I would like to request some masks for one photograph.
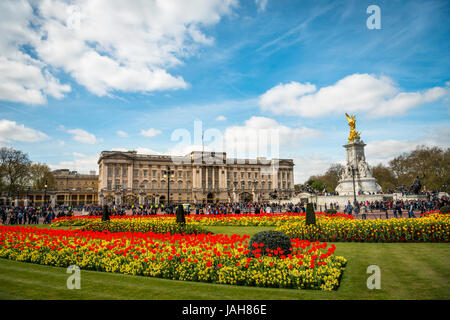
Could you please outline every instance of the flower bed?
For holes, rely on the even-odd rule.
[[[80,230],[119,232],[141,232],[145,233],[149,232],[160,233],[168,233],[172,234],[179,233],[192,234],[207,233],[210,232],[196,225],[181,225],[176,223],[174,219],[155,219],[136,218],[132,219],[115,219],[105,222],[96,220],[92,221],[88,224],[83,226]]]
[[[249,236],[200,234],[194,235],[143,233],[116,233],[73,230],[54,230],[25,227],[16,227],[0,226],[0,257],[14,260],[54,266],[66,267],[70,265],[76,265],[83,269],[174,279],[238,285],[285,288],[333,290],[337,288],[346,263],[345,258],[334,255],[335,246],[324,243],[304,241],[296,239],[292,241],[293,252],[271,252],[270,255],[259,256],[260,248],[254,247],[255,258],[249,257],[247,248]]]
[[[285,223],[299,221],[305,219],[305,213],[286,213],[284,214],[238,214],[216,215],[192,215],[186,216],[186,223],[191,225],[214,226],[279,226]],[[95,221],[100,221],[102,216],[80,216],[78,217],[67,217],[55,219],[51,225],[57,227],[64,226],[83,226]],[[140,219],[175,221],[175,216],[111,216],[111,220],[129,220]],[[316,213],[317,219],[345,219],[350,220],[354,219],[352,216],[341,213],[334,214],[320,213]]]
[[[307,240],[332,241],[384,242],[448,242],[450,237],[450,219],[448,215],[433,213],[431,215],[417,219],[394,219],[382,220],[378,219],[374,220],[363,220],[325,219],[319,220],[316,225],[307,226],[304,221],[305,220],[281,225],[276,230],[282,231],[292,238],[297,238]]]

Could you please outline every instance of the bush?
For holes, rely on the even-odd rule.
[[[308,203],[307,205],[306,212],[306,225],[314,225],[316,224],[316,220],[314,208],[312,203]]]
[[[450,213],[450,206],[444,206],[440,208],[440,212],[446,214]]]
[[[270,250],[274,251],[278,251],[280,255],[285,255],[289,254],[292,247],[291,241],[289,237],[285,233],[278,231],[270,230],[266,230],[268,231],[263,231],[256,234],[249,240],[248,248],[250,256],[254,256],[258,254],[265,255],[270,253],[274,254]],[[263,245],[261,248],[261,242]],[[269,248],[269,251],[265,250]]]

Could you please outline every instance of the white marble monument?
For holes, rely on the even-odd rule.
[[[355,189],[356,195],[361,194],[373,194],[383,192],[380,186],[372,175],[372,171],[366,161],[365,157],[364,148],[366,144],[360,139],[360,133],[354,130],[356,121],[354,116],[351,117],[346,114],[349,125],[351,130],[347,144],[344,145],[347,153],[347,162],[341,174],[339,183],[335,190],[340,195],[353,195]]]

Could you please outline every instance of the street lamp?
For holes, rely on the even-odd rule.
[[[170,206],[170,178],[174,178],[174,171],[172,170],[170,170],[170,166],[167,166],[167,171],[163,171],[163,178],[167,178],[167,185],[168,199],[167,206]]]
[[[26,197],[27,202],[27,206],[29,206],[29,195],[30,187],[26,187],[28,188],[25,190],[27,190]]]
[[[47,180],[45,181],[44,190],[44,207],[46,207],[46,193],[48,185],[47,184]]]
[[[354,205],[357,206],[356,194],[355,187],[355,173],[358,174],[359,174],[358,168],[356,168],[353,166],[351,167],[352,173],[353,188],[354,198]]]

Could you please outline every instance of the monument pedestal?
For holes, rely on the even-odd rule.
[[[353,193],[370,194],[380,193],[382,190],[372,175],[372,171],[366,161],[364,151],[365,145],[363,141],[356,137],[355,140],[344,145],[347,153],[347,163],[342,172],[338,185],[335,190],[340,195],[353,195]]]

